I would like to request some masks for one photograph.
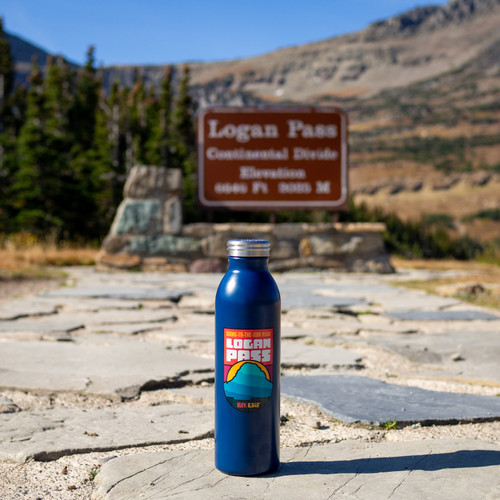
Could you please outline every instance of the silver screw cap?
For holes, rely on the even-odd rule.
[[[266,240],[254,239],[241,239],[237,240],[229,240],[227,243],[228,255],[231,257],[269,257],[270,253],[270,242]]]

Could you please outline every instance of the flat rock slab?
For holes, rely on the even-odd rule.
[[[28,298],[26,299],[19,299],[10,301],[6,304],[0,305],[0,321],[11,320],[32,316],[40,316],[56,314],[57,310],[57,306],[34,298]]]
[[[4,461],[17,462],[24,462],[29,459],[44,461],[55,460],[62,456],[97,451],[108,451],[131,447],[175,443],[205,438],[213,433],[213,407],[201,405],[172,404],[150,407],[124,407],[113,409],[87,410],[63,408],[51,410],[0,415],[0,459]]]
[[[426,440],[424,441],[369,443],[360,441],[345,441],[337,444],[282,449],[281,454],[282,464],[278,472],[269,476],[251,477],[228,476],[214,468],[214,452],[206,450],[191,450],[123,456],[106,462],[95,479],[96,489],[93,494],[93,500],[109,499],[134,500],[138,498],[159,499],[171,498],[208,499],[232,498],[295,499],[357,498],[364,499],[393,499],[440,498],[444,499],[467,498],[498,498],[500,494],[498,467],[500,463],[500,446],[490,443],[472,440],[457,441],[447,440]]]
[[[471,321],[478,320],[495,321],[500,321],[500,316],[476,310],[408,310],[406,311],[390,311],[384,314],[387,316],[402,321]]]
[[[332,297],[310,293],[305,294],[298,291],[295,293],[285,294],[281,293],[282,303],[282,309],[285,310],[298,307],[317,307],[340,308],[344,308],[361,305],[370,305],[366,300],[349,297]]]
[[[215,394],[214,385],[208,386],[187,386],[180,388],[168,389],[167,394],[171,395],[176,402],[189,404],[193,403],[200,404],[206,404],[213,405],[215,400]]]
[[[28,390],[77,391],[85,393],[111,395],[129,398],[137,396],[143,389],[176,386],[192,383],[199,376],[213,376],[213,361],[168,350],[165,345],[142,342],[133,339],[113,337],[103,334],[87,338],[90,343],[78,342],[20,342],[6,341],[1,344],[0,369],[0,387]]]
[[[317,325],[309,325],[306,320],[302,326],[299,322],[295,322],[300,326],[292,326],[282,323],[281,328],[281,337],[283,340],[288,339],[298,339],[302,338],[319,339],[329,338],[330,337],[338,332],[342,332],[344,334],[350,334],[354,335],[358,332],[359,328],[346,326],[343,325],[339,327],[329,325],[326,327]]]
[[[326,367],[336,369],[357,369],[362,368],[360,356],[356,353],[347,349],[336,347],[327,347],[311,345],[306,345],[299,343],[283,343],[281,347],[281,366],[287,368],[297,368],[308,367],[313,368]]]
[[[368,343],[375,346],[382,346],[395,352],[415,362],[426,364],[419,369],[419,375],[437,377],[441,379],[446,376],[455,379],[462,379],[467,382],[474,380],[486,383],[500,384],[500,329],[493,328],[489,331],[477,331],[472,324],[466,324],[456,331],[445,331],[437,333],[408,335],[396,335],[379,332],[359,335]],[[433,374],[429,372],[434,368]]]
[[[411,290],[384,284],[376,284],[371,277],[360,276],[356,282],[349,283],[349,278],[341,280],[344,282],[332,282],[329,289],[322,289],[321,293],[333,296],[344,296],[362,298],[370,301],[381,306],[387,310],[408,310],[435,309],[453,306],[460,303],[457,299],[446,297],[442,297],[428,294],[422,291]]]
[[[83,312],[59,313],[60,316],[64,315],[80,321],[86,325],[106,325],[154,322],[158,323],[173,322],[177,320],[177,317],[171,308],[159,309],[140,308],[138,309],[125,310],[109,309],[105,309],[93,312]]]
[[[84,323],[78,320],[72,319],[71,316],[63,317],[56,315],[52,315],[39,318],[23,318],[15,320],[4,321],[0,321],[0,338],[42,339],[46,336],[62,334],[68,334],[84,327]]]
[[[453,423],[459,421],[475,421],[500,419],[500,398],[496,397],[449,393],[424,390],[419,388],[385,383],[381,381],[359,376],[337,375],[322,375],[320,376],[290,376],[281,378],[281,393],[290,397],[309,402],[316,405],[336,419],[348,423],[368,423],[378,425],[396,419],[398,423],[408,424],[412,423],[435,424]]]
[[[215,326],[212,324],[208,327],[201,325],[191,326],[191,327],[183,325],[174,325],[170,327],[166,327],[161,329],[158,328],[149,335],[156,339],[164,341],[179,342],[199,341],[204,342],[215,341]]]
[[[332,291],[328,286],[324,289],[317,286],[321,284],[321,279],[316,281],[312,278],[310,282],[291,282],[287,280],[283,280],[277,277],[277,280],[280,291],[283,310],[299,307],[330,308],[337,308],[354,306],[359,305],[369,305],[365,295],[360,296],[357,294],[346,294],[338,293],[332,286]]]
[[[177,317],[171,309],[154,309],[139,308],[130,310],[106,309],[97,311],[77,312],[71,312],[67,311],[55,312],[49,316],[33,317],[28,314],[23,315],[28,317],[17,316],[21,319],[0,321],[0,338],[16,338],[20,340],[32,340],[41,339],[59,334],[67,334],[86,328],[81,333],[99,333],[106,332],[127,334],[131,335],[160,328],[165,324],[177,322]]]
[[[50,297],[44,296],[38,298],[45,303],[55,305],[60,311],[69,312],[92,312],[108,310],[118,310],[122,311],[127,310],[137,310],[141,308],[142,304],[140,301],[124,300],[105,298],[86,298],[84,299],[76,297]]]
[[[51,291],[45,293],[44,296],[49,297],[65,297],[72,298],[76,297],[85,298],[103,298],[127,300],[163,300],[177,302],[185,295],[191,295],[190,291],[166,289],[164,288],[147,288],[135,287],[129,288],[125,287],[107,287],[85,288],[63,288]]]
[[[138,323],[133,322],[129,323],[103,324],[95,324],[85,327],[84,335],[88,333],[92,334],[111,333],[134,336],[143,333],[147,333],[161,329],[163,327],[157,322],[150,322]],[[80,335],[82,332],[78,332]]]

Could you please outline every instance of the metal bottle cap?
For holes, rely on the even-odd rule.
[[[270,242],[266,240],[254,239],[242,239],[238,240],[229,240],[227,243],[228,255],[231,257],[269,257],[270,253]]]

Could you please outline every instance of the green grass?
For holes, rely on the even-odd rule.
[[[395,418],[391,421],[388,421],[383,424],[383,428],[387,430],[393,429],[397,429],[398,423],[396,417],[393,417]]]
[[[471,221],[475,219],[486,219],[496,221],[500,221],[500,208],[495,208],[489,209],[482,210],[474,214],[468,215],[461,220],[465,222]]]

